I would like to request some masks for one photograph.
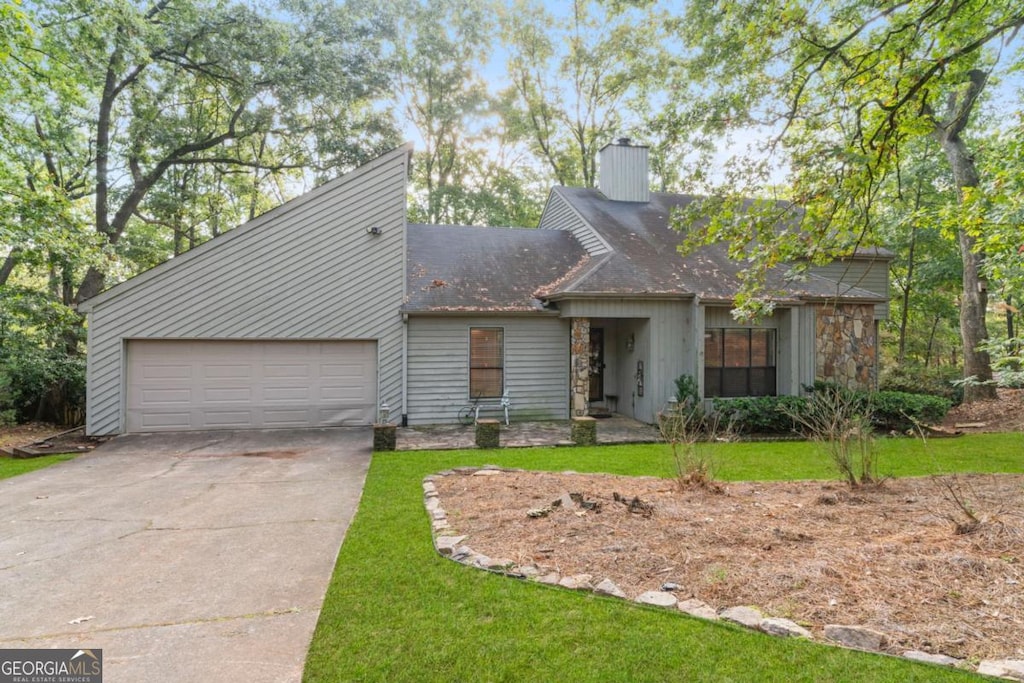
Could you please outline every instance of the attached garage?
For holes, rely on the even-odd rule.
[[[406,194],[410,146],[402,147],[83,302],[78,309],[88,314],[87,434],[100,435],[141,432],[229,429],[312,428],[372,424],[381,403],[387,403],[394,415],[404,415],[404,332]]]
[[[377,363],[376,344],[372,341],[129,340],[127,344],[127,432],[139,432],[226,429],[301,428],[371,424],[376,410]]]

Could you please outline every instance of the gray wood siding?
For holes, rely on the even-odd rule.
[[[615,201],[638,202],[648,202],[650,198],[649,183],[649,152],[647,147],[641,146],[610,144],[600,150],[599,189],[607,198]]]
[[[617,357],[619,367],[615,369],[619,392],[618,411],[642,421],[655,423],[657,414],[675,393],[675,379],[683,374],[696,374],[695,345],[692,338],[694,329],[694,303],[689,300],[633,300],[622,298],[604,298],[600,299],[578,299],[558,302],[562,317],[638,319],[647,322],[623,331],[635,335],[634,352],[620,352]],[[638,361],[644,361],[644,396],[637,396],[635,376]]]
[[[705,328],[751,328],[755,327],[776,329],[780,327],[779,316],[774,313],[769,317],[755,323],[738,321],[732,316],[730,308],[713,306],[707,306],[705,309]]]
[[[857,287],[885,297],[887,302],[875,305],[875,319],[888,319],[889,315],[889,262],[884,259],[859,259],[838,260],[826,265],[812,267],[810,272],[814,274],[844,285]],[[839,294],[844,290],[838,289]]]
[[[376,340],[378,344],[378,398],[390,404],[394,415],[402,412],[402,322],[399,310],[404,294],[404,263],[408,148],[403,147],[104,293],[85,304],[89,314],[88,393],[87,429],[90,434],[113,434],[123,431],[125,352],[127,339],[215,339]],[[377,237],[366,233],[368,226],[379,226],[384,232]]]
[[[505,316],[453,317],[413,316],[408,319],[408,417],[410,424],[452,423],[456,421],[458,411],[469,403],[469,328],[474,327],[500,327],[504,329],[504,354],[505,384],[512,402],[511,419],[567,419],[569,410],[569,322],[563,319],[551,317]]]
[[[576,211],[555,189],[550,193],[537,228],[544,229],[569,230],[591,256],[605,254],[610,251],[610,247],[604,240]]]

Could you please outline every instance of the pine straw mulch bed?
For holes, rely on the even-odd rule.
[[[943,422],[943,426],[968,433],[991,432],[1017,432],[1024,431],[1024,389],[997,388],[997,400],[979,401],[957,406],[950,410]]]
[[[955,534],[949,491],[932,477],[888,480],[882,486],[852,490],[837,482],[818,481],[727,483],[722,494],[702,489],[680,490],[674,480],[570,473],[505,472],[495,476],[452,476],[435,478],[440,500],[455,533],[469,535],[464,543],[480,554],[566,575],[591,574],[595,583],[609,577],[631,598],[669,582],[678,584],[677,598],[697,597],[717,609],[739,605],[758,606],[766,615],[788,617],[819,633],[824,624],[860,624],[886,633],[890,653],[914,649],[964,658],[1020,658],[1024,653],[1024,475],[963,475],[947,480],[966,497],[984,524],[972,533]],[[600,511],[557,505],[546,517],[530,518],[526,511],[549,506],[567,492],[600,504]],[[629,510],[614,494],[653,505],[651,516]]]

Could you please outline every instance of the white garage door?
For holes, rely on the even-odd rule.
[[[292,341],[135,340],[128,342],[127,432],[179,431],[183,430],[316,427],[369,424],[374,420],[376,405],[376,343],[371,341],[312,342]]]

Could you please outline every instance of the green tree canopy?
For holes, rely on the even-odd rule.
[[[766,124],[777,133],[761,152],[781,155],[792,170],[787,204],[763,201],[754,212],[738,210],[742,195],[764,194],[766,163],[737,163],[713,206],[715,217],[703,232],[689,235],[689,245],[725,239],[736,245],[750,245],[747,296],[740,305],[755,313],[763,301],[756,296],[762,276],[768,266],[803,255],[819,262],[878,241],[879,215],[893,177],[898,177],[907,146],[929,137],[941,146],[959,205],[952,227],[958,239],[964,269],[960,305],[966,375],[982,382],[968,390],[967,399],[994,394],[989,358],[980,347],[988,335],[985,325],[987,294],[980,284],[992,222],[970,218],[974,207],[991,205],[993,198],[981,199],[987,188],[971,148],[969,133],[978,116],[978,103],[999,73],[1022,63],[1017,34],[1024,21],[1024,6],[1010,0],[908,0],[891,4],[870,0],[732,0],[719,3],[689,3],[681,28],[692,50],[691,79],[704,78],[710,91],[693,110],[709,131]],[[792,227],[776,235],[780,219]]]

